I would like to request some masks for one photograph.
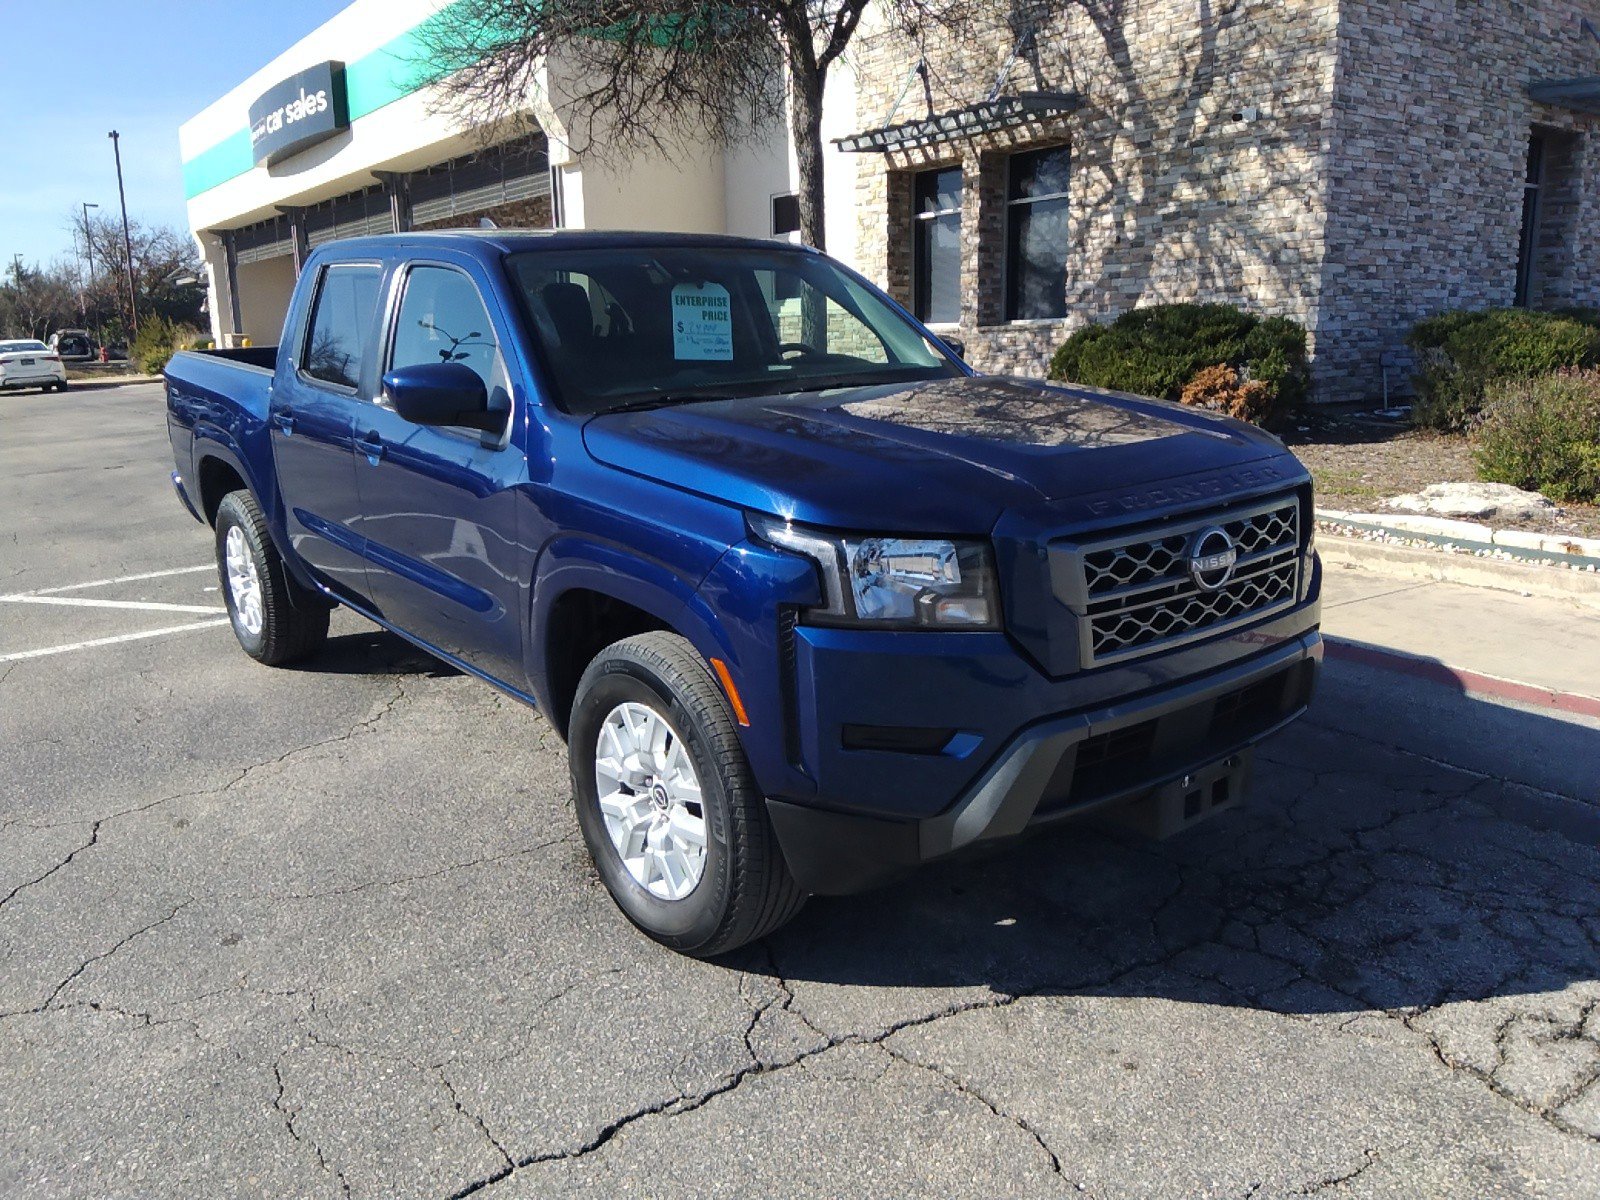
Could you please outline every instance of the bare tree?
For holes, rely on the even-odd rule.
[[[44,340],[74,308],[73,293],[64,271],[59,266],[48,269],[26,266],[19,261],[13,264],[4,284],[0,286],[0,334],[11,337],[24,337]]]
[[[184,325],[199,324],[203,290],[198,283],[202,273],[191,238],[170,227],[145,225],[133,220],[129,227],[138,309]],[[84,284],[85,304],[105,322],[125,314],[128,291],[121,222],[111,217],[91,217],[86,224],[80,209],[69,218],[75,244],[91,247],[96,274]],[[180,284],[177,280],[188,278],[197,282]]]
[[[457,0],[424,26],[420,36],[429,77],[440,87],[440,106],[471,123],[492,129],[527,114],[546,62],[559,61],[575,80],[573,96],[563,98],[562,117],[583,141],[574,149],[605,154],[729,144],[778,124],[785,110],[798,160],[800,231],[806,243],[825,249],[822,103],[827,77],[860,28],[869,0],[752,0],[736,5],[695,0]],[[873,23],[917,50],[930,38],[961,37],[979,15],[1005,14],[1007,0],[876,0]]]

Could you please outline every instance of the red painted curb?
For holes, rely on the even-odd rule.
[[[1392,671],[1452,687],[1462,692],[1491,697],[1529,706],[1555,710],[1600,720],[1600,698],[1565,692],[1452,667],[1438,661],[1325,636],[1326,657]]]

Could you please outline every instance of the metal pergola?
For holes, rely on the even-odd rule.
[[[1083,104],[1083,97],[1076,93],[1034,91],[994,96],[960,108],[918,119],[884,126],[832,140],[841,151],[850,153],[881,152],[916,149],[960,139],[1002,132],[1077,111]]]
[[[1592,114],[1600,115],[1600,75],[1576,78],[1533,82],[1529,85],[1528,94],[1533,101]]]

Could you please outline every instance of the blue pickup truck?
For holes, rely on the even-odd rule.
[[[710,957],[762,936],[793,916],[808,895],[857,893],[922,863],[1097,811],[1161,837],[1237,802],[1248,781],[1252,746],[1305,710],[1322,654],[1310,478],[1277,439],[1249,425],[1163,402],[972,371],[960,354],[856,273],[809,249],[749,239],[664,234],[492,232],[367,237],[322,245],[305,262],[279,348],[177,354],[165,371],[176,488],[191,514],[213,528],[223,592],[242,649],[267,665],[312,655],[327,636],[330,608],[341,604],[542,711],[568,744],[576,816],[597,869],[624,913],[649,936],[684,953]]]

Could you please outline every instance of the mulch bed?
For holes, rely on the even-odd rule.
[[[1384,512],[1384,499],[1419,491],[1433,483],[1476,480],[1467,437],[1414,429],[1404,422],[1382,419],[1363,412],[1319,411],[1291,426],[1284,439],[1314,476],[1318,506],[1352,512]],[[1600,506],[1567,503],[1561,506],[1561,513],[1545,520],[1515,521],[1494,517],[1481,522],[1494,527],[1568,533],[1583,537],[1600,537]]]

